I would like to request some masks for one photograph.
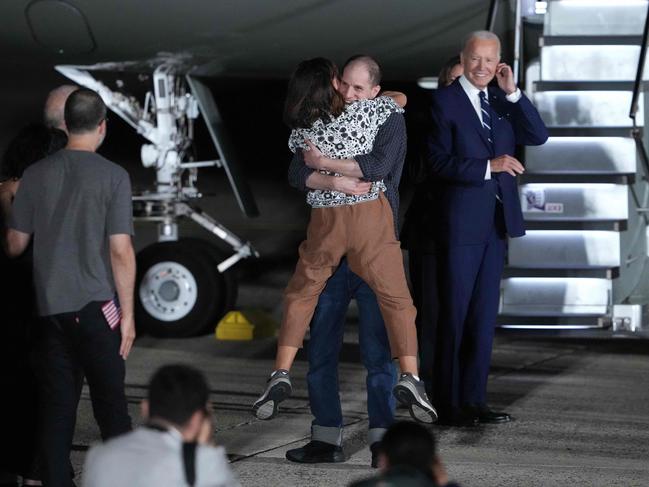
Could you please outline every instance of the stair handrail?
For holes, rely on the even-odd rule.
[[[643,79],[649,32],[649,3],[648,5],[641,45],[641,47],[636,74],[629,116],[633,122],[634,132],[637,128],[636,117],[638,109],[639,94],[642,87],[642,83]]]
[[[494,27],[498,9],[499,0],[491,0],[490,2],[487,19],[485,30],[492,31]]]
[[[522,11],[521,0],[514,0],[515,6],[514,44],[512,66],[513,75],[518,85],[521,80],[522,64],[521,60],[522,34]],[[493,31],[498,11],[498,7],[502,0],[490,0],[490,1],[485,30],[489,31]]]
[[[634,130],[637,126],[635,118],[638,111],[638,100],[640,97],[640,91],[642,88],[642,79],[644,75],[644,70],[645,60],[647,56],[647,39],[649,35],[649,5],[647,5],[647,13],[645,17],[644,27],[644,31],[642,34],[642,43],[640,46],[640,56],[638,60],[638,68],[635,75],[635,82],[633,85],[633,96],[631,99],[631,109],[629,112],[629,116],[633,122]]]
[[[649,157],[639,128],[637,125],[636,117],[638,110],[639,95],[642,88],[649,33],[649,5],[648,3],[643,34],[641,43],[641,47],[636,75],[629,116],[632,120],[633,126],[631,133],[635,143],[637,152],[640,158],[645,171],[645,178],[649,178]],[[645,219],[649,218],[645,213]]]

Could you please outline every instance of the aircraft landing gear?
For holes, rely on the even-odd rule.
[[[80,85],[98,91],[107,106],[150,142],[141,147],[140,155],[143,166],[156,169],[156,189],[133,195],[134,220],[158,223],[158,242],[142,250],[138,256],[135,313],[137,329],[156,336],[185,337],[211,331],[224,313],[233,307],[236,300],[236,283],[230,268],[242,259],[259,256],[251,243],[241,239],[195,205],[202,196],[196,186],[199,168],[217,167],[224,168],[240,208],[248,218],[259,214],[253,195],[234,156],[230,141],[221,116],[208,86],[201,80],[184,73],[187,68],[172,59],[156,67],[152,74],[153,91],[148,91],[142,106],[134,97],[112,90],[93,76],[92,71],[109,69],[107,65],[85,66],[56,66],[59,72]],[[218,156],[216,160],[194,161],[191,155],[194,136],[194,122],[199,116],[203,116]],[[178,222],[181,218],[193,221],[232,249],[223,253],[207,242],[195,239],[178,239]]]
[[[231,270],[222,273],[217,270],[217,263],[224,259],[219,250],[207,242],[197,239],[182,239],[178,241],[156,243],[142,250],[138,255],[138,273],[136,281],[136,322],[141,330],[156,337],[185,337],[212,332],[217,322],[235,304],[237,285]]]

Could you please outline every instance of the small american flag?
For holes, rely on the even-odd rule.
[[[121,312],[121,308],[117,297],[115,297],[103,304],[101,308],[104,316],[110,328],[113,329],[120,325],[122,316]]]

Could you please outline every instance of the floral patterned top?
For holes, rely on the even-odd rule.
[[[308,150],[305,139],[310,140],[326,156],[333,159],[345,159],[371,152],[376,134],[383,123],[394,113],[403,113],[403,109],[396,104],[392,98],[383,96],[370,100],[359,100],[347,105],[342,114],[326,123],[321,120],[317,120],[310,129],[294,129],[289,138],[288,144],[291,151],[295,152],[297,148]],[[315,208],[350,205],[377,199],[381,191],[385,191],[386,187],[383,181],[377,181],[372,183],[370,191],[363,195],[349,195],[335,191],[325,190],[312,190],[307,193],[307,203]],[[323,171],[319,171],[324,174],[340,176],[340,174]]]

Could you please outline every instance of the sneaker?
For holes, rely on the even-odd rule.
[[[267,382],[266,388],[263,393],[254,403],[252,409],[253,414],[259,419],[264,420],[269,420],[277,416],[279,403],[285,400],[290,396],[292,389],[288,371],[284,370],[276,370],[271,375]]]
[[[294,449],[286,451],[286,458],[290,461],[300,463],[339,463],[345,461],[345,456],[342,447],[328,443],[316,440],[312,440],[301,448]]]
[[[430,402],[425,391],[425,386],[423,380],[417,380],[411,373],[402,373],[398,382],[393,389],[393,393],[397,400],[404,405],[408,406],[411,417],[419,422],[426,423],[434,423],[438,417],[435,409]]]

